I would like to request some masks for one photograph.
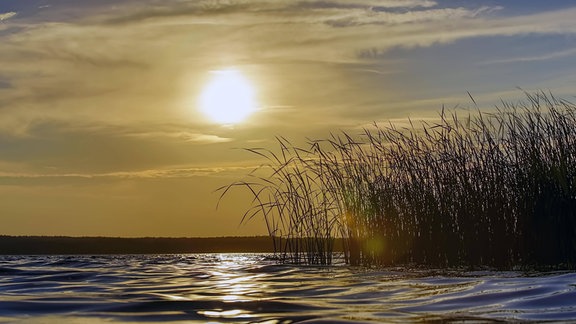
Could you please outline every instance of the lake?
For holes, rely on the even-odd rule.
[[[338,323],[443,321],[448,322],[486,322],[507,320],[528,321],[576,321],[576,272],[522,272],[423,270],[394,268],[382,269],[369,269],[339,265],[328,267],[280,265],[263,254],[186,254],[180,255],[31,256],[0,256],[0,323],[107,323],[111,322],[142,323],[167,322],[210,323]]]

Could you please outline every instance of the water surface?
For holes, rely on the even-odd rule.
[[[190,255],[65,256],[0,256],[0,322],[21,323],[111,323],[115,322],[258,323],[418,322],[438,320],[448,322],[545,321],[576,321],[576,272],[527,273],[521,272],[471,272],[395,269],[374,270],[341,266],[323,267],[280,265],[260,254],[196,254]]]

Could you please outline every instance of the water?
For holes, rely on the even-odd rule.
[[[443,321],[479,323],[504,320],[531,321],[576,321],[576,272],[533,273],[509,272],[467,272],[395,269],[373,270],[343,266],[323,267],[279,265],[259,254],[199,254],[195,255],[121,256],[0,256],[0,323],[107,323],[112,322],[251,323],[335,323]]]

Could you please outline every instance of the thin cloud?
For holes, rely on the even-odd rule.
[[[376,39],[371,32],[366,33],[370,35],[365,39],[371,39],[373,45],[362,48],[362,44],[369,43],[359,39],[354,45],[352,40],[349,44],[357,48],[357,59],[380,59],[385,57],[388,50],[395,47],[409,48],[414,47],[429,47],[435,44],[453,43],[459,40],[483,37],[509,37],[521,35],[541,35],[576,34],[576,22],[573,18],[576,13],[576,7],[562,10],[512,17],[483,17],[484,14],[472,13],[468,19],[463,13],[461,20],[444,19],[448,16],[437,16],[438,19],[417,24],[410,24],[406,23],[388,27],[389,37]],[[492,11],[486,8],[479,11],[484,13]]]
[[[505,64],[510,63],[525,62],[544,61],[573,56],[576,55],[576,48],[566,50],[548,53],[542,55],[532,56],[527,56],[517,57],[506,59],[493,60],[479,63],[483,65],[498,64]]]
[[[449,20],[453,22],[463,19],[475,18],[485,14],[491,13],[502,9],[502,7],[488,7],[486,6],[473,10],[461,7],[457,8],[446,8],[423,10],[400,12],[390,12],[383,9],[375,11],[373,7],[371,13],[362,12],[352,13],[347,17],[326,21],[327,24],[334,27],[348,27],[368,25],[387,25],[410,24]]]
[[[129,122],[144,124],[160,120],[181,120],[182,116],[172,112],[185,109],[194,110],[193,99],[202,89],[202,72],[224,62],[228,65],[261,65],[274,66],[278,64],[367,64],[386,61],[390,49],[426,47],[480,37],[509,37],[517,35],[543,35],[576,34],[576,8],[509,17],[492,15],[501,6],[484,6],[473,8],[456,7],[439,8],[435,1],[338,1],[302,2],[295,5],[270,1],[239,1],[231,2],[181,1],[176,3],[155,2],[151,9],[137,10],[136,3],[127,3],[115,11],[99,11],[98,15],[73,22],[34,23],[26,26],[26,33],[10,35],[0,48],[0,73],[10,88],[3,88],[2,106],[7,108],[0,120],[0,127],[19,130],[38,120],[59,120],[69,123],[88,120],[104,124],[111,123],[122,126]],[[323,103],[349,105],[350,96],[340,99],[349,89],[334,81],[334,77],[327,75],[313,82],[331,82],[324,88],[315,90],[317,95],[295,88],[300,79],[285,87],[286,96],[290,99],[266,104],[294,106],[295,111],[302,108],[298,102],[310,102],[309,106],[319,106]],[[207,135],[188,133],[174,135],[186,141],[201,143],[219,143],[231,140],[226,137]],[[202,123],[200,116],[190,114],[190,122],[194,127]],[[305,71],[294,71],[294,76],[310,73],[307,65]],[[318,9],[304,8],[314,4]],[[216,25],[204,25],[209,21]]]
[[[216,135],[204,134],[183,134],[184,138],[189,142],[206,143],[221,143],[228,142],[233,141],[231,140],[233,139],[229,138],[220,137]]]
[[[102,173],[36,173],[14,172],[0,172],[0,179],[8,180],[27,179],[62,180],[70,179],[84,180],[91,179],[95,180],[102,179],[150,179],[189,178],[201,176],[213,176],[241,172],[248,170],[253,170],[257,166],[221,166],[217,167],[196,167],[188,168],[166,169],[135,171]]]
[[[377,11],[384,9],[401,8],[409,9],[418,7],[427,8],[437,6],[437,2],[425,0],[398,0],[376,1],[339,1],[336,0],[332,1],[302,1],[294,5],[294,8],[307,9],[367,9]]]
[[[150,138],[171,139],[180,140],[186,142],[206,144],[221,143],[230,142],[234,139],[219,136],[211,134],[191,133],[192,132],[179,131],[173,132],[166,131],[162,132],[151,132],[135,133],[127,134],[127,136],[142,138]]]
[[[118,178],[132,179],[161,178],[188,178],[202,176],[211,176],[226,173],[249,170],[254,167],[238,166],[220,166],[218,167],[201,167],[185,168],[171,169],[149,170],[129,172],[117,172],[93,175],[93,177]]]
[[[423,0],[389,0],[385,1],[374,2],[374,8],[419,8],[417,7],[428,8],[433,7],[438,5],[437,1]]]
[[[199,21],[210,21],[221,26],[237,26],[232,33],[219,35],[219,43],[212,39],[205,43],[207,51],[211,51],[210,42],[217,44],[243,44],[241,48],[253,49],[252,53],[239,51],[233,55],[240,59],[264,61],[268,59],[317,60],[321,57],[326,61],[341,62],[351,59],[357,53],[375,48],[383,52],[394,47],[430,46],[434,44],[452,42],[462,39],[486,36],[508,36],[526,34],[575,33],[576,27],[573,18],[575,10],[569,8],[560,11],[513,17],[492,17],[492,13],[502,10],[503,6],[483,6],[476,8],[435,8],[436,2],[408,1],[394,1],[381,3],[377,10],[371,3],[336,1],[320,1],[316,2],[301,2],[296,5],[287,5],[269,2],[252,3],[248,2],[223,4],[209,10],[195,8],[184,11],[174,7],[158,8],[142,14],[150,26],[160,26],[171,22],[183,29]],[[122,18],[126,22],[142,23],[142,18],[129,15]],[[385,8],[402,6],[408,11],[389,11]],[[423,8],[417,10],[409,10],[418,5]],[[294,36],[278,38],[277,34]],[[322,24],[339,29],[323,28]],[[240,4],[244,10],[234,10]],[[199,49],[205,48],[198,42]],[[355,56],[362,59],[366,56]]]
[[[17,13],[15,12],[9,12],[5,13],[0,13],[0,21],[8,20],[9,19],[17,15]]]
[[[389,1],[303,1],[295,3],[288,3],[268,1],[232,1],[228,2],[214,1],[180,2],[176,4],[172,3],[165,5],[156,4],[145,9],[132,9],[128,8],[111,17],[102,17],[99,23],[104,24],[121,24],[125,25],[140,24],[168,25],[173,24],[182,26],[208,24],[245,26],[249,28],[260,25],[273,25],[280,26],[287,23],[292,27],[296,24],[307,24],[312,27],[324,23],[333,25],[335,21],[350,19],[349,26],[377,23],[382,24],[418,22],[436,17],[441,18],[472,17],[497,10],[502,7],[497,6],[468,9],[460,7],[433,9],[439,4],[435,1],[419,0],[391,0]]]

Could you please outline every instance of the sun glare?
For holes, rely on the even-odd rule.
[[[200,111],[208,117],[211,121],[221,124],[236,124],[242,122],[252,114],[257,108],[257,103],[255,97],[255,92],[249,81],[238,70],[230,69],[213,71],[213,76],[202,92],[198,102]]]

